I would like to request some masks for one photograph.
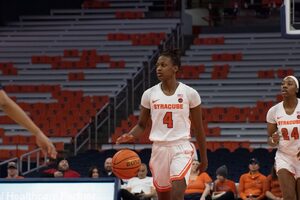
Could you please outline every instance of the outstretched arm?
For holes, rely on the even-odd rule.
[[[38,146],[41,147],[43,152],[53,158],[56,158],[57,153],[54,146],[47,136],[42,132],[19,106],[11,99],[6,95],[5,91],[1,90],[0,91],[0,107],[5,113],[7,115],[16,122],[25,128],[35,136],[36,136],[36,141]]]
[[[124,143],[133,141],[135,138],[139,138],[140,136],[144,131],[146,127],[148,121],[150,117],[150,109],[144,108],[146,107],[141,106],[140,115],[137,125],[134,126],[129,133],[126,133],[121,136],[117,139],[116,144]]]
[[[200,165],[200,170],[201,172],[206,171],[206,170],[208,166],[207,154],[206,143],[206,137],[204,131],[202,117],[202,110],[200,105],[190,109],[192,123],[194,128],[194,134],[196,138],[198,146],[199,146],[200,156],[201,160]]]

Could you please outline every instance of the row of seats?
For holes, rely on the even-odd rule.
[[[3,136],[3,144],[1,145],[1,149],[0,160],[6,160],[17,157],[19,158],[26,153],[27,153],[33,150],[37,149],[37,147],[35,144],[35,138],[33,138],[29,136],[23,136],[25,137],[19,136]],[[65,147],[64,148],[65,144],[64,142],[54,142],[55,147],[58,152],[63,152]],[[32,161],[34,161],[38,158],[36,154],[32,154],[30,157]],[[5,149],[6,146],[10,148]]]
[[[212,72],[211,77],[213,79],[226,79],[228,75],[229,71],[229,65],[227,64],[223,65],[215,65]]]
[[[162,40],[166,39],[176,27],[179,22],[179,19],[143,19],[151,2],[137,2],[133,3],[128,1],[119,3],[112,2],[106,14],[104,9],[99,11],[85,9],[75,10],[53,11],[50,16],[22,16],[20,22],[10,23],[8,27],[4,27],[0,37],[3,41],[0,45],[0,50],[5,49],[6,54],[0,54],[0,60],[9,61],[16,67],[18,74],[12,77],[3,76],[2,84],[7,92],[30,116],[45,133],[55,142],[72,143],[75,135],[86,125],[90,123],[100,109],[109,102],[109,98],[115,99],[118,94],[123,94],[127,86],[127,81],[140,71],[143,65],[158,47]],[[0,148],[12,151],[7,154],[13,157],[20,148],[5,144],[10,141],[16,143],[22,139],[17,136],[29,135],[24,129],[14,124],[2,124],[5,139],[0,141]],[[121,34],[129,36],[127,41],[118,41]],[[151,40],[152,35],[157,40]]]
[[[203,65],[194,66],[190,65],[183,65],[185,66],[181,66],[178,73],[176,75],[177,78],[180,79],[198,79],[205,70],[205,66]]]
[[[283,1],[284,0],[262,0],[262,2],[261,2],[263,6],[267,6],[274,5],[278,7],[280,7],[282,5]]]
[[[258,71],[258,78],[275,78],[276,75],[277,77],[278,78],[283,78],[289,75],[293,75],[294,74],[294,70],[292,68],[282,69],[280,68],[276,70],[271,69],[269,70],[262,70]]]
[[[18,73],[17,67],[16,69],[13,64],[14,63],[0,63],[0,73],[1,71],[3,75],[17,75]]]
[[[180,71],[176,74],[177,78],[182,79],[199,79],[204,72],[206,72],[205,67],[204,65],[183,65],[185,66],[181,66]],[[295,71],[291,68],[278,68],[277,70],[271,69],[265,70],[261,70],[257,71],[257,77],[263,79],[275,78],[275,77],[279,78],[283,78],[289,75],[293,75]],[[227,79],[230,71],[230,67],[227,63],[223,65],[214,65],[211,74],[211,78],[214,79]]]
[[[96,68],[97,63],[108,63],[111,68],[124,68],[125,66],[125,62],[124,60],[118,61],[113,61],[110,56],[111,55],[104,54],[106,55],[98,55],[96,49],[86,50],[84,50],[80,53],[78,49],[73,49],[71,50],[64,50],[64,56],[54,56],[42,55],[38,56],[36,55],[31,57],[32,63],[33,64],[50,64],[52,67],[52,69],[85,69]],[[80,59],[76,61],[72,60],[67,60],[64,58],[78,58]]]
[[[212,61],[240,61],[244,58],[243,57],[242,53],[223,53],[221,54],[212,54],[211,59],[212,57]]]
[[[116,18],[119,19],[141,19],[145,17],[143,16],[145,16],[143,12],[135,11],[127,11],[123,12],[119,11],[120,12],[116,12]]]
[[[300,75],[300,71],[297,67],[300,61],[298,54],[299,43],[295,40],[288,40],[281,38],[280,34],[276,33],[228,33],[224,34],[201,34],[195,39],[193,43],[182,58],[182,65],[196,66],[205,65],[205,71],[201,73],[197,79],[181,79],[184,83],[188,84],[197,89],[202,98],[203,106],[203,114],[206,126],[206,131],[209,140],[216,135],[215,140],[225,140],[230,138],[232,141],[236,141],[245,139],[250,142],[250,148],[263,146],[267,148],[266,139],[266,127],[265,120],[268,109],[277,102],[282,100],[280,93],[280,87],[281,79],[288,75]]]
[[[100,110],[103,106],[109,102],[108,96],[84,96],[83,91],[71,91],[61,90],[60,86],[56,85],[56,86],[45,85],[41,86],[25,85],[22,86],[14,85],[4,86],[4,88],[10,96],[20,93],[26,93],[31,94],[35,92],[40,93],[50,93],[50,98],[57,101],[53,103],[25,103],[23,102],[19,103],[20,107],[30,114],[30,116],[47,135],[51,137],[74,137],[86,124],[91,122],[91,117],[95,116],[96,112]],[[0,124],[14,124],[14,122],[5,116],[0,116]]]
[[[130,40],[134,46],[139,46],[156,45],[160,45],[162,41],[166,38],[166,34],[163,32],[159,32],[161,33],[152,33],[138,34],[134,34],[116,33],[109,33],[108,36],[108,40],[111,41],[125,41]]]
[[[82,4],[82,8],[87,9],[99,9],[108,8],[110,7],[110,3],[109,1],[105,1],[89,0],[85,0]]]
[[[208,37],[206,38],[196,38],[193,40],[193,44],[198,45],[220,45],[224,44],[225,40],[224,37]]]

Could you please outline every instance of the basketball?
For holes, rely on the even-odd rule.
[[[119,151],[113,156],[112,161],[112,170],[115,175],[116,176],[121,179],[128,179],[136,176],[138,172],[141,165],[141,160],[139,156],[133,151],[128,149],[124,149]]]

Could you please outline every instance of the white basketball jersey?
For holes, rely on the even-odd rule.
[[[298,152],[300,149],[299,130],[300,132],[300,105],[299,100],[298,98],[298,103],[294,111],[291,115],[286,114],[285,110],[283,106],[283,102],[281,102],[277,104],[271,108],[270,109],[267,114],[267,119],[266,119],[268,123],[277,124],[279,134],[281,135],[278,147],[278,150],[290,155],[295,156]]]
[[[144,107],[151,110],[152,126],[149,139],[152,141],[173,141],[181,139],[190,139],[190,131],[191,123],[189,117],[190,109],[200,105],[201,101],[200,97],[197,91],[190,87],[182,83],[179,84],[174,94],[170,96],[164,94],[161,88],[161,82],[145,91],[142,97],[141,104]]]

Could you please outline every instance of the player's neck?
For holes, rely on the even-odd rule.
[[[296,98],[284,98],[283,103],[284,107],[287,108],[294,108],[298,103],[298,99]]]
[[[163,92],[167,95],[173,95],[175,92],[179,84],[176,79],[172,79],[172,80],[165,81],[161,83],[161,88]]]

